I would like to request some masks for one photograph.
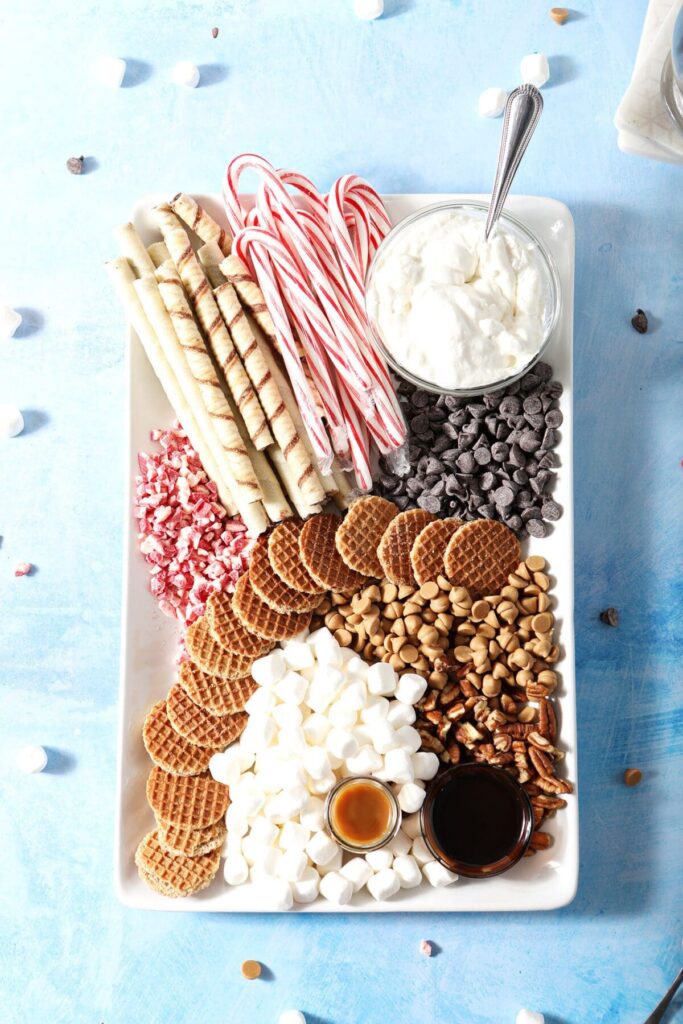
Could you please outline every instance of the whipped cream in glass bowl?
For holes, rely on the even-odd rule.
[[[558,273],[550,253],[521,221],[504,212],[488,242],[483,237],[488,204],[469,201],[434,205],[409,216],[393,228],[380,245],[369,268],[365,287],[366,307],[373,334],[389,364],[402,377],[429,391],[464,396],[481,395],[512,383],[530,369],[542,355],[552,335],[560,313],[561,297]]]

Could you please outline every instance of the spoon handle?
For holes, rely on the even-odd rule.
[[[538,89],[530,84],[524,84],[511,92],[506,103],[496,173],[485,230],[485,238],[488,239],[500,215],[516,172],[540,117],[543,107],[543,99]]]
[[[683,969],[681,969],[675,979],[671,986],[653,1012],[646,1020],[644,1024],[658,1024],[663,1018],[666,1011],[678,989],[683,982]]]

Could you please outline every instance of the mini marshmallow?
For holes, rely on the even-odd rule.
[[[422,865],[422,871],[424,876],[433,887],[439,888],[447,886],[458,880],[458,876],[436,860],[431,860]]]
[[[279,835],[279,829],[270,821],[265,816],[261,815],[256,817],[252,822],[249,835],[253,840],[266,846],[270,846],[274,844]]]
[[[400,882],[401,888],[413,888],[421,884],[422,878],[420,867],[414,857],[406,854],[396,857],[392,866],[398,877]]]
[[[241,774],[239,756],[235,750],[234,754],[231,747],[223,753],[216,753],[210,758],[208,767],[213,779],[227,786],[234,786],[237,782]]]
[[[346,759],[346,768],[349,774],[354,775],[370,775],[383,768],[383,761],[382,756],[375,751],[371,746],[361,746],[354,756]]]
[[[359,723],[353,727],[353,733],[357,740],[359,747],[368,746],[372,746],[373,742],[372,733],[372,726],[363,723]]]
[[[252,677],[261,687],[271,687],[278,683],[283,677],[288,669],[282,652],[276,649],[267,655],[256,660],[253,664],[251,670]]]
[[[17,767],[25,774],[33,774],[42,772],[46,766],[48,761],[48,757],[47,753],[43,747],[38,745],[30,745],[24,747],[18,751],[16,758]]]
[[[293,849],[284,852],[281,856],[277,870],[279,876],[289,882],[294,882],[301,879],[308,865],[308,859],[303,850],[297,850]]]
[[[245,705],[245,709],[250,716],[255,717],[269,716],[277,705],[277,700],[273,690],[259,686],[249,698]]]
[[[311,831],[320,831],[324,826],[324,804],[322,800],[314,796],[310,796],[299,817],[300,825]]]
[[[320,882],[320,894],[329,901],[339,905],[345,905],[350,902],[354,893],[354,888],[352,882],[336,871],[332,871],[324,876]]]
[[[381,849],[369,852],[365,856],[366,862],[375,873],[392,867],[393,859],[393,855],[390,849],[386,847]]]
[[[549,61],[543,53],[534,53],[523,57],[520,64],[520,75],[522,83],[529,83],[540,89],[549,79],[550,75]]]
[[[405,673],[400,678],[397,685],[395,695],[396,699],[406,704],[413,705],[417,703],[425,693],[427,686],[427,681],[423,678],[415,673]]]
[[[241,856],[228,856],[225,861],[223,870],[224,878],[227,884],[233,886],[244,884],[247,880],[249,876],[249,869],[246,860]]]
[[[367,689],[365,683],[361,680],[357,680],[348,683],[342,690],[339,698],[339,702],[349,708],[357,712],[361,710],[366,705],[367,699]]]
[[[284,644],[282,652],[286,663],[290,669],[297,672],[303,669],[312,667],[315,662],[314,653],[309,643],[293,640]]]
[[[343,760],[353,756],[358,752],[358,743],[353,733],[347,730],[338,728],[332,728],[326,739],[326,747],[329,752]]]
[[[317,898],[319,890],[320,877],[315,868],[309,866],[305,870],[300,879],[292,883],[292,887],[293,897],[296,902],[304,904],[312,902]]]
[[[348,675],[358,677],[362,682],[367,678],[368,665],[361,657],[354,653],[346,664],[346,671]]]
[[[304,756],[308,746],[305,735],[301,726],[280,729],[278,743],[282,751],[291,755]]]
[[[3,403],[0,407],[0,438],[12,438],[17,436],[24,430],[24,419],[22,414],[18,407]]]
[[[331,727],[331,723],[327,717],[319,713],[314,712],[305,719],[302,726],[307,742],[312,745],[319,745],[323,744]]]
[[[401,726],[396,731],[396,745],[402,749],[412,754],[416,753],[420,748],[422,741],[419,732],[413,726]]]
[[[340,868],[340,874],[351,882],[353,886],[354,892],[358,892],[368,881],[374,872],[364,857],[354,857]]]
[[[416,721],[416,713],[414,708],[410,705],[395,700],[390,703],[387,713],[387,721],[395,730],[403,726],[410,726]]]
[[[258,852],[251,874],[260,880],[264,878],[272,878],[278,876],[281,862],[285,855],[280,849],[271,846],[263,848]]]
[[[433,855],[429,850],[422,836],[420,834],[414,841],[411,850],[411,854],[420,865],[423,865],[432,860],[433,860]]]
[[[319,668],[314,674],[313,680],[310,684],[305,702],[312,711],[320,713],[324,712],[335,699],[338,691],[343,683],[343,674],[335,669],[328,669],[321,673]]]
[[[308,642],[312,644],[314,648],[316,658],[320,665],[329,666],[336,666],[342,663],[342,649],[333,634],[326,628],[322,628],[309,636]]]
[[[278,1024],[306,1024],[306,1019],[304,1015],[300,1010],[290,1009],[282,1012],[278,1019]]]
[[[240,742],[237,743],[230,746],[229,750],[234,751],[239,760],[240,770],[243,773],[247,772],[254,764],[255,758],[253,752],[248,751],[242,747]]]
[[[303,715],[301,709],[294,704],[283,703],[276,706],[272,711],[272,716],[279,728],[295,728],[303,724]]]
[[[425,791],[419,784],[413,782],[402,785],[397,794],[398,801],[402,811],[406,813],[412,813],[418,811],[422,805],[425,797]]]
[[[334,856],[330,861],[323,865],[318,865],[317,869],[322,879],[327,874],[334,871],[339,872],[341,869],[343,861],[343,851],[338,847]]]
[[[280,700],[286,703],[297,705],[301,703],[308,689],[308,682],[304,677],[297,673],[289,670],[285,675],[274,687],[274,692]]]
[[[372,740],[374,748],[378,753],[383,754],[397,745],[396,732],[386,721],[382,720],[373,724],[372,731]]]
[[[0,340],[4,341],[12,338],[22,322],[22,316],[16,311],[5,305],[0,305]]]
[[[344,761],[330,752],[328,750],[328,757],[330,764],[331,770],[334,772],[341,767]]]
[[[420,818],[419,814],[414,814],[410,815],[404,815],[402,819],[401,830],[413,841],[421,835]]]
[[[286,851],[303,851],[311,836],[310,830],[299,823],[295,821],[288,821],[281,827],[278,841],[281,848]]]
[[[306,846],[305,851],[313,863],[317,865],[323,865],[329,863],[337,852],[338,848],[335,842],[325,832],[315,832]]]
[[[357,714],[355,710],[339,700],[332,703],[327,710],[327,715],[333,726],[343,729],[350,729],[356,724]]]
[[[97,62],[95,69],[95,73],[99,82],[112,88],[119,88],[122,84],[125,76],[126,68],[126,61],[121,58],[107,56],[103,56]]]
[[[241,737],[241,742],[243,749],[256,753],[270,745],[275,737],[276,731],[276,726],[274,721],[270,718],[261,715],[257,716],[250,716],[248,723]]]
[[[398,876],[392,868],[386,868],[373,875],[367,882],[367,887],[372,896],[378,901],[387,899],[394,895],[400,889],[400,881]]]
[[[292,887],[289,883],[282,879],[268,879],[263,881],[261,888],[261,894],[266,904],[275,911],[286,911],[292,908],[293,902],[293,896]]]
[[[237,837],[241,837],[246,835],[249,827],[247,818],[240,810],[234,802],[230,804],[226,813],[226,825],[229,836],[233,835]]]
[[[528,1010],[523,1008],[519,1010],[515,1020],[515,1024],[545,1024],[545,1018],[543,1014],[538,1012]]]
[[[301,811],[308,801],[309,795],[307,789],[303,786],[294,786],[283,791],[279,796],[283,823],[299,815]]]
[[[319,780],[311,780],[309,787],[311,793],[317,795],[326,795],[334,785],[336,781],[334,774],[331,771],[330,774],[325,776]]]
[[[245,775],[232,787],[231,792],[232,803],[239,809],[242,815],[248,818],[255,817],[263,806],[265,801],[264,795],[257,787],[254,777],[250,775]]]
[[[501,88],[497,87],[486,88],[480,95],[478,102],[478,111],[480,116],[491,118],[499,117],[502,113],[505,107],[507,100],[507,92]]]
[[[172,79],[178,85],[190,88],[195,88],[199,84],[200,78],[200,73],[198,67],[189,61],[184,60],[176,63],[172,71]]]
[[[242,837],[236,836],[233,834],[228,833],[224,841],[222,855],[227,858],[233,858],[242,857]]]
[[[412,763],[411,754],[405,749],[396,748],[388,751],[384,758],[384,771],[389,781],[399,784],[403,784],[412,783],[414,779],[414,772]]]
[[[388,714],[391,706],[390,702],[384,697],[379,696],[369,699],[365,707],[361,709],[360,714],[361,722],[369,725],[388,718]]]
[[[388,662],[375,662],[368,670],[367,683],[369,692],[373,695],[377,696],[394,694],[397,687],[397,674]]]
[[[256,837],[247,834],[242,841],[242,854],[247,863],[250,867],[259,861],[264,857],[266,852],[270,847],[266,844],[261,843]]]
[[[395,837],[389,842],[387,847],[395,857],[405,855],[409,853],[412,843],[411,837],[407,836],[403,829],[399,829],[399,830]]]
[[[412,762],[415,780],[430,781],[437,773],[439,766],[439,758],[434,752],[417,752],[412,755]]]
[[[384,8],[384,0],[355,0],[353,5],[355,15],[362,20],[374,20],[382,15]]]
[[[310,747],[305,753],[303,761],[304,767],[309,776],[315,780],[319,780],[329,774],[331,770],[329,758],[326,751],[322,748],[318,747]]]

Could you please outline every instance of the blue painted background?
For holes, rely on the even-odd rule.
[[[287,1006],[302,1007],[313,1024],[373,1024],[414,1021],[442,1024],[509,1024],[522,1004],[543,1010],[552,1024],[641,1024],[683,960],[681,802],[683,728],[681,696],[683,445],[683,169],[621,155],[611,119],[631,71],[646,3],[575,0],[576,17],[560,28],[546,15],[550,0],[386,0],[387,16],[371,25],[354,19],[350,0],[245,0],[232,2],[0,0],[0,299],[25,311],[25,326],[0,352],[0,401],[18,403],[28,419],[24,435],[0,446],[0,886],[0,1018],[7,1024],[165,1024],[201,1020],[268,1024]],[[229,918],[131,912],[115,904],[111,886],[122,508],[123,323],[102,268],[115,249],[110,232],[143,193],[217,190],[227,158],[248,147],[309,175],[324,187],[342,172],[358,171],[384,191],[480,191],[491,181],[501,124],[476,116],[477,94],[488,85],[514,86],[520,57],[536,48],[549,54],[552,71],[543,119],[515,185],[519,191],[552,195],[570,204],[577,226],[576,361],[576,587],[582,815],[581,889],[571,908],[544,915]],[[112,92],[94,82],[90,65],[103,52],[130,59],[126,88]],[[14,767],[15,751],[28,741],[51,747],[51,773],[25,778]],[[203,65],[203,87],[183,92],[170,82],[170,67],[181,58]],[[238,967],[247,956],[269,965],[273,980],[246,984]],[[635,305],[647,308],[655,329],[641,337],[628,324]],[[622,626],[612,631],[596,620],[608,603],[621,608]],[[643,769],[643,785],[630,791],[620,779],[628,764]],[[84,153],[88,174],[71,177],[64,160]],[[423,936],[436,941],[443,952],[428,961],[417,950]],[[23,559],[36,564],[35,576],[15,580],[12,566]]]

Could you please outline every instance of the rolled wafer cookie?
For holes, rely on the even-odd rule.
[[[220,226],[194,198],[184,193],[179,193],[169,203],[170,207],[204,243],[215,242],[226,256],[230,253],[232,244],[232,236],[228,230]]]
[[[122,255],[127,259],[137,276],[141,277],[154,271],[154,266],[148,252],[138,234],[133,224],[129,222],[114,229],[114,235],[119,245]]]
[[[213,289],[215,289],[225,282],[225,278],[220,269],[220,264],[224,258],[221,250],[216,242],[208,242],[201,246],[197,251],[197,256]]]
[[[225,469],[218,464],[202,432],[170,365],[162,347],[144,312],[134,286],[136,278],[126,258],[118,257],[106,264],[108,274],[121,300],[129,320],[172,407],[208,475],[216,484],[219,498],[229,515],[235,515],[238,509]],[[265,515],[261,527],[257,517],[244,518],[249,529],[259,533],[265,528]],[[258,512],[258,506],[248,506]]]
[[[158,268],[171,258],[164,241],[157,241],[147,246],[147,251],[155,268]]]
[[[157,218],[163,237],[207,339],[211,351],[244,418],[250,437],[257,448],[272,441],[265,416],[236,350],[218,307],[203,269],[190,243],[189,237],[169,207],[163,204],[156,209]]]
[[[155,275],[148,275],[134,282],[134,287],[147,317],[156,334],[177,379],[203,433],[217,458],[225,461],[226,467],[235,483],[235,498],[241,513],[245,506],[261,501],[261,489],[242,439],[232,418],[211,418],[204,403],[202,393],[186,358],[186,350],[182,347],[172,321],[165,307]],[[220,421],[223,432],[220,438],[215,426]]]

